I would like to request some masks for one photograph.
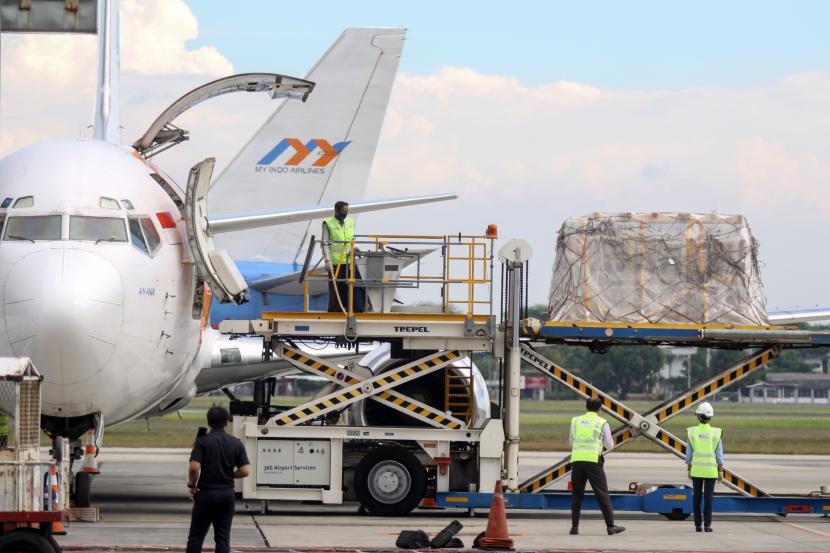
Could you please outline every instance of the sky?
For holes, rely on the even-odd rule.
[[[391,2],[387,1],[292,3],[267,0],[121,0],[124,140],[130,143],[168,103],[192,87],[230,72],[267,71],[301,76],[347,26],[403,26],[409,32],[366,195],[375,198],[448,191],[461,194],[455,203],[362,217],[361,232],[482,232],[488,223],[497,223],[503,238],[524,237],[533,245],[530,300],[546,302],[557,230],[566,218],[594,212],[710,211],[745,214],[760,245],[761,269],[769,308],[830,303],[830,258],[824,253],[830,209],[830,41],[830,2],[787,2],[540,2]],[[46,138],[88,136],[94,100],[95,38],[19,36],[2,37],[0,89],[0,155]],[[220,169],[274,108],[266,101],[247,99],[206,108],[188,122],[194,140],[155,160],[181,183],[194,162],[214,154]]]

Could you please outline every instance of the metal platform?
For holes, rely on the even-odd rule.
[[[693,324],[608,323],[601,323],[570,321],[551,321],[542,323],[536,319],[526,319],[521,322],[521,334],[523,338],[553,344],[564,344],[587,345],[600,349],[616,345],[661,345],[736,348],[743,349],[777,345],[783,348],[825,347],[830,345],[830,331],[809,331],[790,326],[701,325]]]
[[[262,312],[262,319],[252,320],[227,320],[220,323],[220,332],[234,334],[257,334],[266,338],[317,339],[325,337],[342,337],[348,340],[359,339],[363,342],[377,340],[402,339],[403,349],[439,350],[492,351],[496,330],[494,316],[435,313],[361,313],[348,316],[343,313],[311,312]]]

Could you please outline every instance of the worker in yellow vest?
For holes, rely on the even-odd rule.
[[[347,216],[349,205],[346,201],[337,201],[334,207],[334,215],[323,221],[323,252],[329,277],[328,300],[328,312],[347,312],[349,305],[349,286],[351,255],[351,246],[348,242],[354,240],[355,230],[355,220]],[[353,292],[353,312],[359,313],[363,312],[365,301],[365,291],[363,287],[355,284]],[[361,277],[359,271],[355,265],[354,270],[354,277],[357,282]]]
[[[723,465],[722,429],[710,426],[710,422],[714,414],[714,410],[707,401],[697,406],[696,413],[699,422],[697,426],[687,428],[688,444],[686,451],[686,461],[688,468],[688,473],[693,482],[693,499],[695,528],[697,532],[712,532],[712,507],[715,482],[722,477]],[[703,505],[703,516],[701,516],[701,501]]]
[[[0,449],[7,449],[9,446],[9,437],[11,425],[10,422],[10,417],[3,413],[0,413]]]
[[[572,520],[571,535],[577,535],[581,512],[581,507],[587,480],[589,481],[605,521],[608,535],[620,534],[626,528],[614,524],[612,507],[609,496],[607,482],[603,467],[604,461],[602,454],[603,448],[613,449],[613,442],[609,426],[606,420],[598,415],[602,403],[599,398],[589,398],[586,402],[587,413],[572,418],[570,433],[571,454],[572,512]]]

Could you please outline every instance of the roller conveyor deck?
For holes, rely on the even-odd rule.
[[[554,344],[593,345],[598,348],[614,345],[662,345],[734,348],[742,349],[775,345],[784,348],[830,347],[830,331],[815,330],[803,330],[793,326],[704,325],[690,324],[614,323],[603,323],[568,321],[551,321],[542,323],[536,319],[524,319],[521,324],[521,334],[524,339]]]

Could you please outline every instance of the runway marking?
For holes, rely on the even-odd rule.
[[[821,536],[830,538],[830,534],[809,528],[790,522],[777,519],[779,522],[784,524],[806,532]]]

